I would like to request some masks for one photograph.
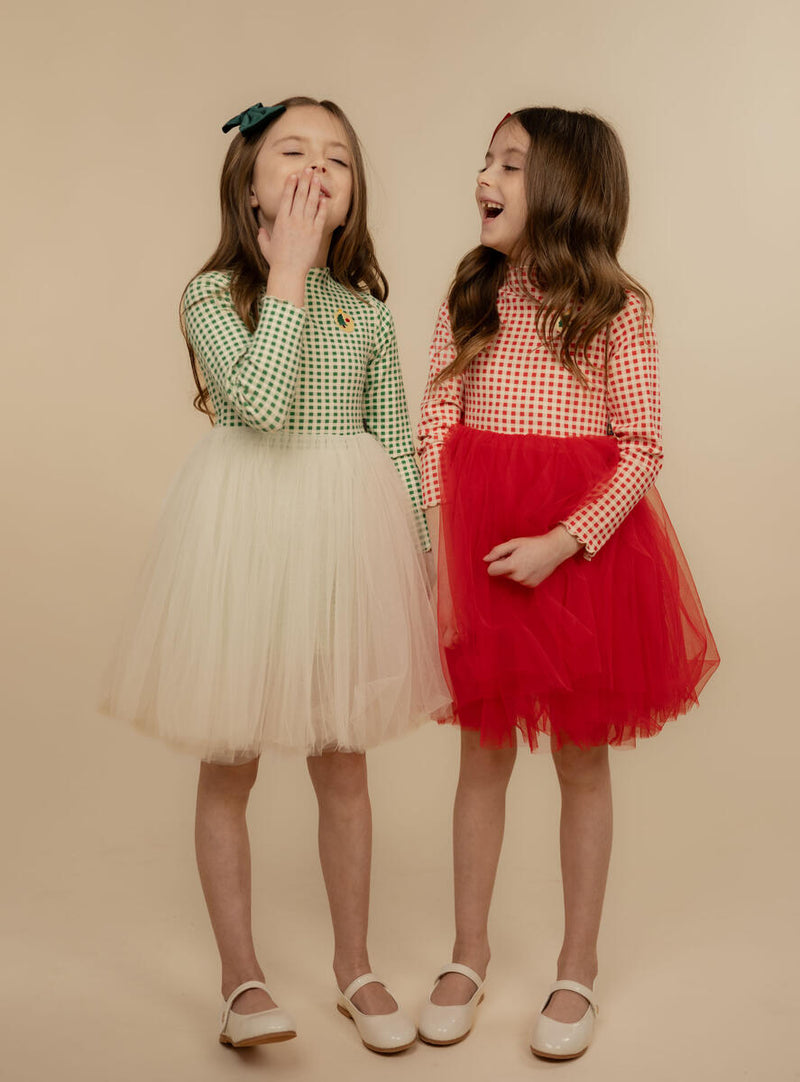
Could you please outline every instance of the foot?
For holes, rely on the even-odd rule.
[[[469,1002],[476,992],[476,986],[473,980],[459,973],[446,973],[436,984],[429,999],[433,1004],[442,1006],[463,1005]],[[468,966],[484,979],[488,965],[489,958],[485,953],[481,956],[467,951],[456,950],[453,957],[453,961]]]
[[[370,1015],[390,1014],[398,1009],[397,1003],[384,986],[376,982],[372,982],[359,989],[352,997],[351,1001],[358,1011]],[[343,992],[353,980],[365,973],[370,972],[370,968],[367,962],[362,967],[355,969],[351,967],[340,970],[334,970],[339,990]]]
[[[364,1014],[373,1015],[390,1014],[397,1010],[398,1006],[395,1000],[382,985],[373,982],[358,990],[352,998],[351,1001],[356,1008]]]
[[[229,993],[222,1013],[219,1043],[238,1048],[285,1041],[293,1038],[298,1034],[296,1024],[286,1010],[272,1007],[264,1008],[265,1003],[273,1003],[262,981],[245,981]],[[248,994],[259,990],[266,998],[258,1002],[252,996],[246,1011],[233,1011],[233,1007]],[[248,987],[248,985],[260,985],[260,987]]]
[[[597,1008],[591,987],[575,979],[561,978],[551,987],[543,1010],[535,1018],[530,1041],[531,1050],[537,1057],[549,1060],[567,1060],[576,1058],[584,1053],[591,1042],[594,1030]],[[576,997],[572,1000],[564,1000],[555,1007],[551,1006],[566,993]]]
[[[337,1009],[354,1023],[362,1043],[371,1051],[382,1054],[392,1054],[404,1051],[417,1040],[417,1028],[414,1022],[400,1010],[392,996],[384,990],[385,998],[374,995],[363,997],[364,1009],[356,1005],[361,992],[382,985],[374,973],[368,970],[343,987],[337,1003]]]
[[[553,1020],[565,1023],[574,1023],[580,1021],[584,1016],[589,1006],[588,1001],[580,994],[569,990],[559,989],[552,996],[547,1006],[542,1013]]]
[[[452,963],[439,972],[430,997],[422,1006],[418,1021],[418,1034],[423,1041],[433,1045],[446,1046],[458,1043],[467,1037],[473,1028],[477,1010],[484,997],[483,991],[484,983],[483,979],[476,971],[462,963]],[[469,1000],[454,1003],[451,997],[463,994],[458,986],[452,993],[450,1000],[444,1003],[436,1003],[435,994],[442,983],[449,976],[460,976],[469,986]]]
[[[430,996],[431,1002],[437,1005],[464,1005],[475,995],[476,985],[471,979],[461,974],[453,973],[446,973],[437,983]]]
[[[231,1009],[238,1014],[252,1014],[274,1009],[277,1005],[267,993],[259,989],[248,989],[235,998]],[[223,985],[222,991],[223,999],[227,999],[227,997],[242,981],[232,982],[229,986]],[[263,977],[252,977],[255,979],[263,981]]]

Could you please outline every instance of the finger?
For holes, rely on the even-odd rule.
[[[304,214],[311,182],[310,170],[306,169],[300,176],[298,182],[292,209],[293,213]]]
[[[317,215],[322,198],[321,195],[321,179],[316,172],[311,177],[308,195],[305,208],[305,216],[313,222],[316,222]]]
[[[292,174],[286,180],[279,205],[278,216],[287,217],[291,212],[299,179],[296,174]]]
[[[510,557],[502,559],[497,559],[490,563],[487,568],[488,574],[494,577],[513,574],[515,568],[513,562]]]
[[[329,199],[323,196],[321,190],[322,185],[320,179],[320,193],[313,224],[317,228],[321,229],[327,217]]]
[[[483,557],[484,561],[488,562],[509,556],[516,550],[518,543],[516,540],[510,540],[497,545],[486,555]]]

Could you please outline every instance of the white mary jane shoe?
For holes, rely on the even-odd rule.
[[[388,1054],[399,1052],[408,1048],[415,1042],[417,1034],[416,1026],[399,1008],[388,1014],[371,1015],[362,1013],[351,1001],[351,997],[367,984],[376,983],[386,986],[378,977],[371,973],[366,973],[353,980],[339,996],[337,1008],[341,1013],[352,1020],[365,1047],[374,1052]]]
[[[238,1014],[231,1009],[234,1001],[243,991],[256,988],[270,994],[264,982],[252,980],[239,985],[226,1000],[223,1009],[219,1042],[237,1048],[288,1040],[296,1037],[296,1025],[288,1012],[278,1007],[250,1014]]]
[[[569,980],[557,980],[551,987],[541,1010],[545,1010],[553,994],[558,990],[568,990],[578,993],[588,1001],[588,1007],[583,1017],[575,1023],[565,1023],[549,1018],[540,1012],[535,1022],[531,1039],[531,1051],[538,1057],[553,1060],[563,1060],[576,1058],[585,1052],[592,1039],[595,1018],[598,1013],[598,1006],[592,990],[583,984]]]
[[[441,1005],[433,1003],[429,997],[422,1009],[418,1025],[419,1037],[428,1044],[443,1046],[455,1044],[466,1038],[472,1029],[478,1006],[484,998],[484,982],[475,970],[458,962],[446,965],[438,974],[433,988],[445,974],[453,972],[465,976],[475,983],[476,987],[475,993],[467,1003],[458,1005]]]

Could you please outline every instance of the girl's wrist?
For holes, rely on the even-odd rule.
[[[584,548],[583,543],[568,531],[564,524],[560,524],[553,529],[552,534],[557,539],[561,556],[563,561],[575,555]]]
[[[296,267],[278,267],[272,266],[269,272],[266,288],[266,295],[279,299],[288,301],[298,307],[303,307],[305,300],[305,284],[308,268]]]

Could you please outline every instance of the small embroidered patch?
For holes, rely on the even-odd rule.
[[[354,331],[354,324],[352,318],[340,308],[337,312],[336,317],[336,322],[338,326],[346,332],[350,333]]]

